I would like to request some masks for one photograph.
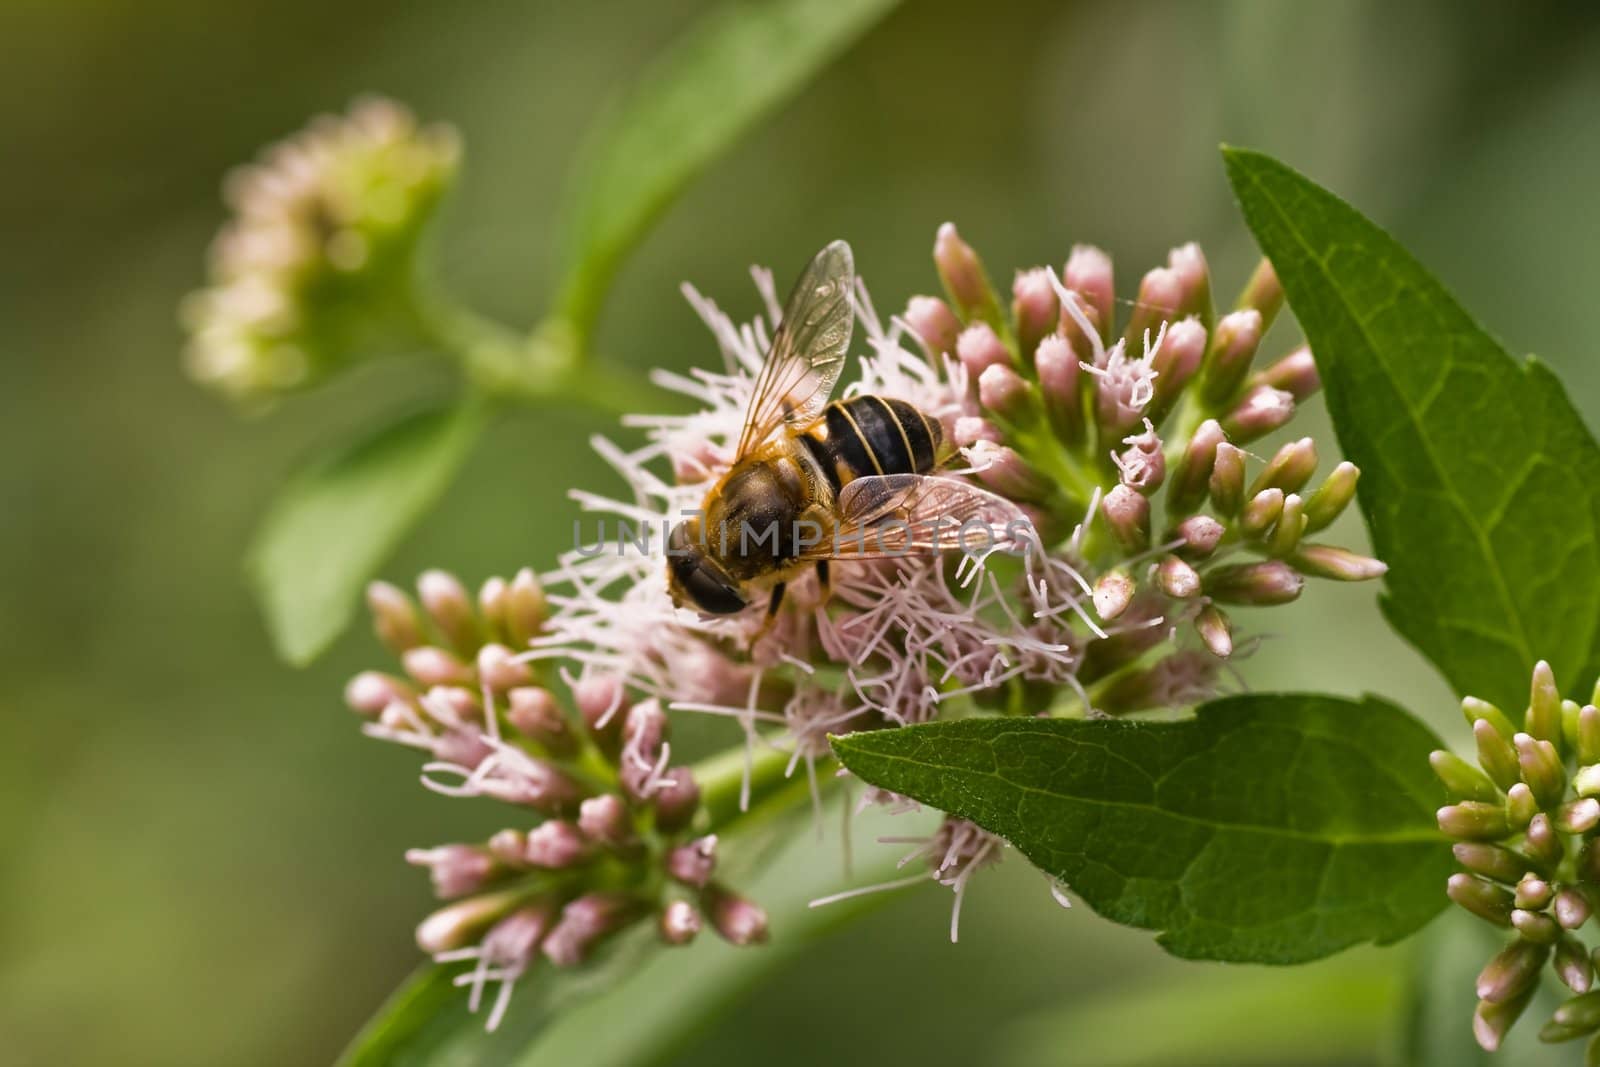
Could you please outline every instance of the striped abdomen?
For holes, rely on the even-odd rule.
[[[856,477],[895,474],[926,473],[935,467],[942,437],[939,423],[904,401],[869,394],[830,403],[824,410],[822,422],[801,440],[836,490]]]

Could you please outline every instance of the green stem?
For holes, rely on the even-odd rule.
[[[714,831],[725,828],[726,824],[746,814],[740,803],[746,771],[746,746],[739,745],[723,751],[695,765],[692,771],[701,790],[702,804],[709,818],[710,829]],[[749,811],[753,811],[772,795],[782,793],[789,780],[785,774],[792,754],[783,750],[764,748],[752,754],[749,766]]]
[[[577,331],[558,315],[546,318],[525,336],[456,302],[437,287],[420,282],[412,290],[409,310],[424,341],[455,361],[478,391],[488,397],[524,404],[547,404],[554,400],[577,401],[595,409],[615,414],[648,409],[660,403],[655,391],[640,386],[635,375],[591,361]]]

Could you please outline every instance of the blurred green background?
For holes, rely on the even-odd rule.
[[[469,301],[520,326],[532,322],[553,279],[554,199],[581,132],[612,93],[706,4],[685,0],[391,5],[280,0],[17,3],[0,4],[0,456],[0,657],[9,679],[0,713],[0,1032],[5,1063],[296,1064],[326,1063],[416,959],[409,932],[429,901],[424,877],[400,864],[403,849],[481,830],[494,814],[422,792],[412,755],[364,741],[338,699],[343,678],[378,654],[364,631],[301,673],[275,662],[241,576],[242,549],[272,489],[300,457],[345,437],[372,415],[450,387],[431,365],[408,361],[364,371],[265,419],[242,420],[181,377],[174,305],[200,278],[223,171],[316,113],[378,89],[463,129],[467,170],[441,227],[442,272]],[[715,350],[676,290],[685,277],[736,310],[755,310],[745,266],[768,262],[786,277],[829,237],[847,236],[883,311],[936,284],[927,255],[936,224],[954,218],[1001,277],[1091,240],[1115,254],[1123,293],[1176,242],[1202,240],[1224,293],[1241,282],[1254,257],[1214,151],[1219,140],[1262,148],[1296,165],[1394,230],[1516,351],[1536,351],[1556,366],[1593,424],[1600,412],[1591,310],[1600,275],[1595,194],[1600,158],[1600,10],[1586,3],[970,3],[911,0],[691,189],[621,274],[600,330],[605,353],[636,368],[712,361]],[[1322,1038],[1254,1042],[1261,1062],[1372,1063],[1386,1016],[1402,1012],[1407,948],[1292,972],[1213,968],[1165,959],[1148,936],[1056,908],[1020,859],[970,893],[959,947],[945,941],[948,894],[929,888],[818,944],[682,1050],[683,1062],[1105,1063],[1132,1038],[1199,1034],[1219,1002],[1245,1008],[1239,1029],[1285,1018],[1286,1002],[1327,1003],[1357,1020]],[[506,420],[386,573],[399,581],[432,564],[475,579],[549,561],[569,536],[568,485],[612,486],[584,442],[604,419],[550,410]],[[1382,624],[1372,587],[1320,587],[1261,621],[1270,637],[1244,670],[1251,685],[1380,691],[1454,732],[1448,691]],[[1241,1062],[1234,1052],[1163,1059],[1159,1042],[1121,1062]]]

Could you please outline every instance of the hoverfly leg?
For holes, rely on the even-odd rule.
[[[819,587],[819,603],[826,604],[831,597],[831,588],[829,560],[819,560],[816,565],[816,571]]]
[[[749,642],[748,648],[753,649],[771,630],[776,621],[779,609],[783,601],[786,589],[786,583],[780,582],[772,588],[767,611],[760,626]]]

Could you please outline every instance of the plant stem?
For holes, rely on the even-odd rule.
[[[746,771],[746,749],[742,745],[732,747],[696,764],[693,770],[701,789],[702,804],[709,818],[710,828],[714,831],[762,805],[763,801],[776,794],[782,794],[789,779],[786,773],[792,754],[786,751],[768,748],[757,752],[751,757],[749,774],[750,788],[748,809],[742,808],[740,803]]]
[[[647,409],[659,400],[652,391],[640,388],[634,375],[594,364],[580,344],[577,333],[561,317],[547,317],[525,336],[460,304],[437,287],[419,281],[413,288],[409,307],[422,339],[456,362],[474,387],[487,397],[519,403],[544,405],[554,400],[573,401],[613,414]]]

